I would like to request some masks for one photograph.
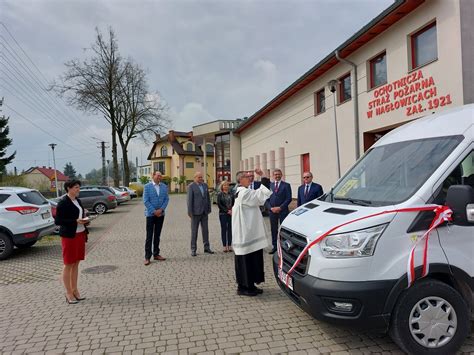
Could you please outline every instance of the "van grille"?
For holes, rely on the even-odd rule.
[[[298,257],[305,247],[306,247],[307,243],[306,237],[302,235],[296,233],[284,228],[280,228],[280,233],[279,235],[281,248],[283,259],[283,271],[287,272],[295,262]],[[306,274],[308,261],[308,253],[301,261],[294,271],[302,275]]]

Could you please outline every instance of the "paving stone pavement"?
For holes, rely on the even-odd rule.
[[[58,278],[61,262],[59,242],[54,238],[48,239],[28,251],[19,253],[8,261],[0,263],[0,353],[71,353],[94,354],[112,353],[137,354],[153,353],[180,354],[215,354],[236,353],[281,354],[390,354],[401,353],[389,337],[336,327],[312,319],[282,294],[273,278],[270,255],[265,254],[266,279],[263,295],[251,298],[237,296],[234,275],[233,254],[221,252],[217,207],[210,217],[211,247],[218,252],[214,255],[203,254],[201,236],[197,257],[190,257],[190,224],[186,212],[184,194],[171,197],[162,234],[161,254],[168,259],[163,262],[153,262],[147,268],[143,264],[145,225],[141,201],[134,201],[96,220],[91,232],[86,261],[81,264],[80,287],[87,300],[75,305],[67,305]],[[474,342],[471,335],[461,350],[466,353],[474,351]],[[104,273],[87,273],[88,268],[99,267],[94,271],[108,271],[101,266],[113,266],[112,271]]]

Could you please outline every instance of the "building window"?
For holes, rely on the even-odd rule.
[[[437,43],[436,22],[433,22],[410,36],[411,46],[411,68],[414,69],[436,60],[438,58],[437,51]]]
[[[193,151],[194,149],[193,144],[189,142],[189,143],[186,144],[185,149],[187,151]]]
[[[321,113],[325,112],[325,92],[324,88],[322,89],[321,89],[315,93],[315,115],[321,114]]]
[[[166,175],[165,166],[165,162],[155,162],[153,167],[154,169],[154,171],[159,171],[163,174],[161,175]]]
[[[185,168],[193,169],[194,167],[194,162],[186,162],[185,164]]]
[[[371,59],[369,63],[370,67],[370,88],[374,88],[387,83],[387,71],[386,56],[386,52],[384,52]]]
[[[167,148],[166,146],[162,146],[161,149],[161,156],[163,157],[168,156],[167,152]]]
[[[351,77],[350,72],[339,79],[339,103],[342,103],[346,101],[351,99]]]
[[[206,144],[206,152],[208,153],[212,153],[214,152],[214,148],[212,144]]]

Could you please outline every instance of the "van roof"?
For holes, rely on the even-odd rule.
[[[467,135],[467,138],[473,139],[472,127],[474,126],[474,104],[470,104],[443,111],[439,113],[428,115],[424,117],[403,125],[385,135],[372,146],[376,147],[399,142],[428,138],[437,137],[459,135]],[[471,128],[471,132],[466,132]]]

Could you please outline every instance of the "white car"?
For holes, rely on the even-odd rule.
[[[41,193],[33,189],[18,187],[0,187],[0,260],[7,259],[12,253],[15,246],[19,248],[26,248],[32,246],[45,235],[54,234],[55,226],[49,202],[45,199]]]
[[[117,203],[120,204],[131,200],[130,194],[126,191],[122,191],[119,189],[115,187],[111,187],[112,191],[113,189],[117,200]]]
[[[138,197],[137,192],[133,189],[127,187],[121,186],[118,188],[124,192],[128,192],[131,198],[132,199]]]
[[[408,354],[454,354],[470,333],[470,318],[473,319],[474,289],[474,105],[467,105],[415,120],[392,131],[377,141],[335,185],[327,194],[296,209],[282,223],[279,235],[279,252],[273,259],[275,276],[284,293],[301,308],[318,319],[343,325],[377,328],[389,332],[393,340]],[[426,232],[434,227],[428,240]]]

